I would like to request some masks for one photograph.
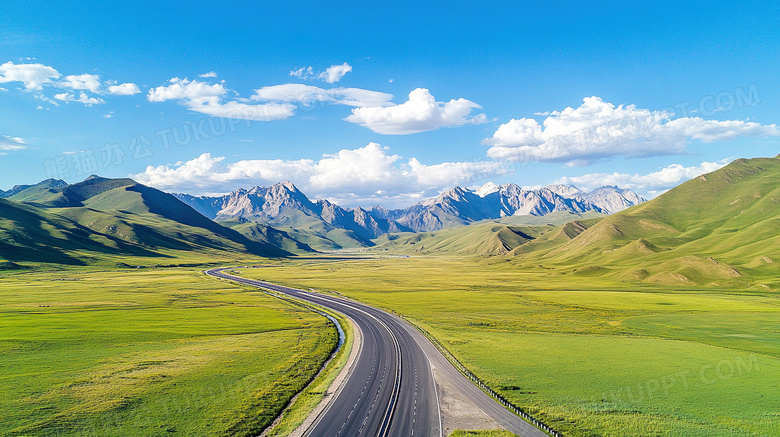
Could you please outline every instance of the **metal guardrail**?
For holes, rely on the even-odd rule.
[[[403,316],[395,314],[404,319],[424,335],[447,359],[453,366],[482,390],[510,411],[522,418],[539,429],[547,433],[553,437],[563,437],[563,435],[546,424],[542,421],[534,417],[521,408],[515,405],[495,391],[482,381],[459,361],[455,356],[434,337],[424,329],[413,323]]]

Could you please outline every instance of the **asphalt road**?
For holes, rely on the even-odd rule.
[[[401,319],[384,311],[353,301],[225,274],[220,268],[206,271],[208,275],[278,292],[337,311],[352,319],[362,334],[363,342],[360,354],[343,388],[306,434],[313,437],[356,436],[374,436],[385,437],[442,436],[438,393],[433,379],[432,366],[441,373],[474,404],[506,429],[520,436],[541,437],[545,434],[505,408],[483,392],[462,374],[415,328]]]

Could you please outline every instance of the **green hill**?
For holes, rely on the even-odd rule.
[[[121,255],[140,256],[163,256],[141,246],[114,236],[97,233],[71,220],[34,207],[3,199],[0,199],[0,266],[7,268],[17,267],[17,262],[36,262],[83,265],[90,259],[97,256]]]
[[[517,251],[521,262],[529,265],[540,264],[570,271],[584,271],[630,281],[645,281],[669,284],[728,284],[753,285],[757,282],[777,284],[780,271],[780,157],[771,158],[739,159],[724,168],[689,181],[652,200],[606,218],[572,239],[559,239],[559,243],[538,247],[528,245]]]
[[[407,254],[466,255],[475,255],[483,257],[531,252],[543,248],[555,247],[570,240],[606,215],[594,212],[579,214],[564,211],[551,213],[545,216],[513,216],[495,220],[485,220],[467,225],[430,232],[386,234],[374,240],[376,246],[369,251],[388,252]]]
[[[9,261],[56,262],[67,264],[80,264],[115,256],[178,257],[212,253],[233,254],[249,254],[263,256],[286,256],[291,254],[270,241],[253,241],[235,230],[220,225],[206,218],[171,195],[137,183],[129,179],[110,179],[91,177],[86,181],[60,188],[48,188],[21,191],[3,202],[4,233],[0,235],[0,257]],[[25,205],[12,200],[20,198],[28,199]],[[46,247],[53,247],[51,255],[46,253]]]
[[[292,236],[291,233],[258,223],[244,220],[228,220],[219,222],[220,225],[225,226],[237,231],[251,240],[271,244],[284,250],[293,253],[306,253],[317,252],[313,248]]]
[[[376,240],[377,246],[369,250],[374,251],[411,254],[436,254],[443,255],[450,254],[488,256],[503,255],[509,253],[518,247],[553,231],[556,227],[550,226],[510,226],[496,222],[482,223],[431,232],[415,233],[387,234],[380,237]]]
[[[91,176],[82,182],[61,187],[57,187],[47,186],[42,183],[33,186],[9,197],[10,200],[24,202],[41,207],[67,207],[82,206],[82,202],[94,196],[115,188],[137,184],[131,179],[124,178],[118,179],[108,179],[95,176]]]
[[[366,237],[359,236],[355,231],[338,227],[330,224],[315,216],[308,215],[301,211],[290,209],[285,211],[272,220],[265,220],[263,224],[285,232],[294,239],[319,251],[336,250],[346,248],[360,248],[372,245],[371,240]]]
[[[0,190],[0,198],[8,198],[13,196],[17,196],[15,200],[21,201],[26,200],[25,198],[29,196],[36,196],[40,192],[50,189],[55,189],[69,185],[64,181],[50,178],[34,185],[18,185],[7,191]]]

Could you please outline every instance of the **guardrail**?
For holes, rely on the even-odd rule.
[[[482,381],[459,361],[453,354],[434,337],[425,330],[402,315],[395,314],[404,319],[424,335],[442,354],[453,366],[482,390],[510,411],[522,418],[539,429],[554,437],[563,437],[563,434],[556,431],[542,421],[534,417],[521,408],[513,404]]]

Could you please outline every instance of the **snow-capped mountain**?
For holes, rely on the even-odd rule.
[[[586,200],[593,204],[598,206],[608,214],[612,214],[623,210],[632,206],[647,201],[630,190],[625,189],[621,189],[616,186],[603,186],[581,196]]]
[[[256,187],[249,189],[239,189],[224,196],[212,197],[196,197],[185,194],[174,194],[178,198],[192,207],[205,216],[218,221],[234,220],[253,221],[272,226],[307,229],[313,229],[324,234],[339,229],[350,231],[350,237],[358,241],[366,241],[389,232],[401,232],[410,230],[396,223],[382,218],[376,218],[362,208],[351,209],[343,208],[326,200],[313,202],[292,183],[285,181],[266,187]]]
[[[558,184],[553,185],[549,185],[544,187],[564,197],[569,198],[573,198],[578,196],[582,196],[587,193],[585,193],[577,187],[570,185]]]
[[[633,192],[615,187],[602,187],[587,193],[569,185],[553,185],[538,189],[526,189],[514,184],[497,185],[490,182],[476,189],[457,187],[406,208],[391,210],[378,206],[370,208],[343,208],[326,200],[312,201],[293,184],[286,181],[271,186],[237,190],[227,195],[215,197],[197,197],[176,193],[177,197],[211,219],[222,221],[229,220],[256,221],[267,225],[294,228],[316,229],[325,233],[340,229],[347,231],[357,240],[366,241],[389,232],[428,231],[468,224],[477,221],[517,215],[543,216],[552,212],[565,211],[580,213],[591,211],[613,213],[645,201]]]

